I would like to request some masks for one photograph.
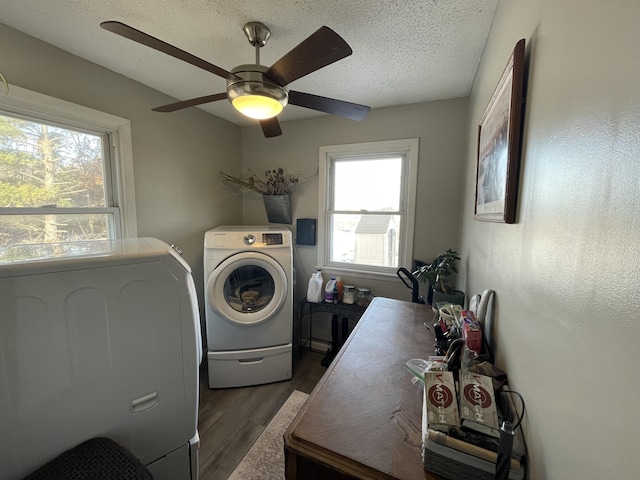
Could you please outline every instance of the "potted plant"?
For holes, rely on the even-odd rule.
[[[281,168],[265,171],[263,176],[259,175],[251,169],[245,168],[237,177],[221,171],[220,174],[225,185],[230,185],[238,188],[242,191],[254,191],[263,195],[263,199],[269,222],[274,223],[283,223],[292,224],[291,213],[290,199],[289,195],[292,189],[297,185],[304,182],[302,175],[297,174],[290,172],[286,172]]]
[[[449,278],[453,273],[458,273],[456,262],[460,260],[459,252],[448,249],[442,253],[432,262],[419,267],[413,274],[420,282],[428,283],[433,291],[433,295],[431,303],[434,307],[440,302],[444,302],[456,304],[464,306],[465,294],[450,283]]]

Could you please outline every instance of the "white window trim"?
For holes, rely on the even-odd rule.
[[[411,266],[413,261],[413,244],[416,204],[418,156],[419,152],[419,138],[414,138],[372,142],[326,146],[320,146],[319,151],[319,193],[318,216],[318,246],[317,267],[329,273],[347,273],[366,278],[396,277],[395,273],[389,273],[372,270],[350,268],[341,266],[337,267],[327,261],[329,238],[329,231],[327,227],[327,213],[330,199],[327,189],[327,182],[329,181],[331,158],[345,156],[375,154],[390,152],[406,153],[407,158],[406,173],[406,199],[401,200],[406,202],[406,222],[402,244],[402,254],[399,260],[399,266]]]
[[[130,120],[16,86],[10,85],[8,96],[0,97],[0,109],[5,111],[28,116],[83,129],[90,127],[97,132],[110,133],[111,143],[110,148],[115,159],[113,163],[116,169],[115,174],[118,185],[113,186],[114,202],[121,212],[120,216],[121,228],[120,236],[127,238],[137,237],[137,221],[135,200],[131,126]]]

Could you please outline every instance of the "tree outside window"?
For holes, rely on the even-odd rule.
[[[0,114],[0,248],[11,244],[28,243],[45,243],[109,238],[109,231],[112,214],[105,211],[108,206],[105,185],[105,157],[107,136],[42,122],[38,120]]]

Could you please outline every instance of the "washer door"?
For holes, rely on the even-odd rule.
[[[211,274],[207,283],[207,296],[210,307],[224,318],[234,323],[245,325],[254,325],[265,321],[272,317],[284,304],[287,294],[287,280],[285,271],[279,263],[268,255],[256,252],[241,252],[225,259]]]

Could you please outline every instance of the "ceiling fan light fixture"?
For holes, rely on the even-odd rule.
[[[229,80],[227,86],[227,96],[234,108],[242,114],[253,119],[264,120],[277,116],[288,103],[288,93],[286,89],[263,79],[262,72],[267,69],[259,65],[244,65],[235,68],[231,71],[242,80]]]
[[[237,111],[246,116],[255,119],[262,120],[272,118],[278,115],[283,109],[283,105],[279,102],[269,97],[258,95],[244,95],[235,98],[232,102],[232,104]]]
[[[271,118],[279,114],[287,104],[288,96],[285,90],[278,88],[270,88],[266,85],[253,82],[236,82],[227,89],[228,97],[235,109],[245,116],[260,120]]]

